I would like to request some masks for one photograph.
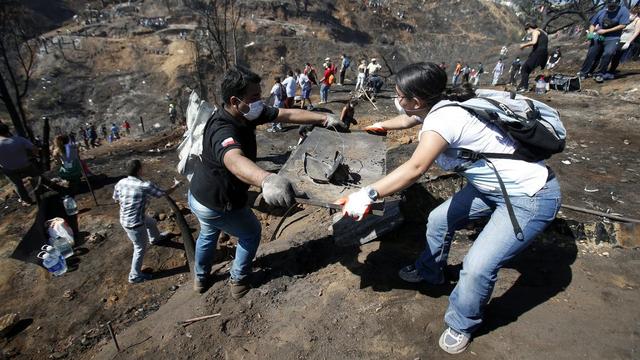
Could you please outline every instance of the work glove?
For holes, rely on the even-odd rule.
[[[350,216],[357,221],[361,221],[364,216],[370,212],[370,208],[373,201],[371,199],[368,194],[368,188],[363,188],[356,192],[351,194],[347,197],[344,197],[337,200],[336,203],[343,206],[342,210],[342,214],[345,215]]]
[[[326,119],[323,125],[327,128],[344,129],[347,127],[345,125],[336,115],[332,114],[326,114]]]
[[[371,134],[384,136],[387,135],[387,130],[383,127],[381,122],[377,122],[372,125],[368,126],[364,128],[365,131]]]
[[[292,184],[288,179],[280,175],[274,174],[270,174],[262,181],[262,194],[264,199],[267,204],[274,206],[291,207],[295,202],[295,197],[303,195],[301,193],[297,193]]]

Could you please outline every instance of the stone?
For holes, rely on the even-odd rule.
[[[13,328],[19,321],[20,319],[17,313],[11,313],[3,315],[0,319],[0,337],[5,337]]]
[[[87,238],[87,242],[92,244],[99,243],[105,240],[105,236],[101,234],[97,233],[91,233]]]
[[[65,291],[63,294],[63,297],[65,300],[70,301],[74,299],[76,294],[76,293],[74,290],[70,289],[66,290]]]
[[[617,244],[625,248],[640,248],[640,224],[634,223],[617,223],[617,222],[613,224],[614,228],[615,236]]]
[[[159,213],[158,215],[158,219],[159,221],[163,221],[167,219],[167,214],[165,213]]]

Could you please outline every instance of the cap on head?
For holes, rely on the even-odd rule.
[[[327,59],[326,57],[324,61],[330,61],[331,60],[330,57],[327,57]]]
[[[375,58],[371,58],[371,62],[375,62],[378,60]]]

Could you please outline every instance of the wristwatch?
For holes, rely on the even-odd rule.
[[[378,198],[378,193],[375,189],[370,186],[366,187],[365,187],[364,191],[365,190],[368,196],[372,201],[376,201]]]

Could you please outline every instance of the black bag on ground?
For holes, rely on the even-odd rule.
[[[550,89],[562,91],[566,92],[573,91],[581,91],[581,79],[577,76],[573,76],[560,74],[556,74],[551,77],[549,85]]]

